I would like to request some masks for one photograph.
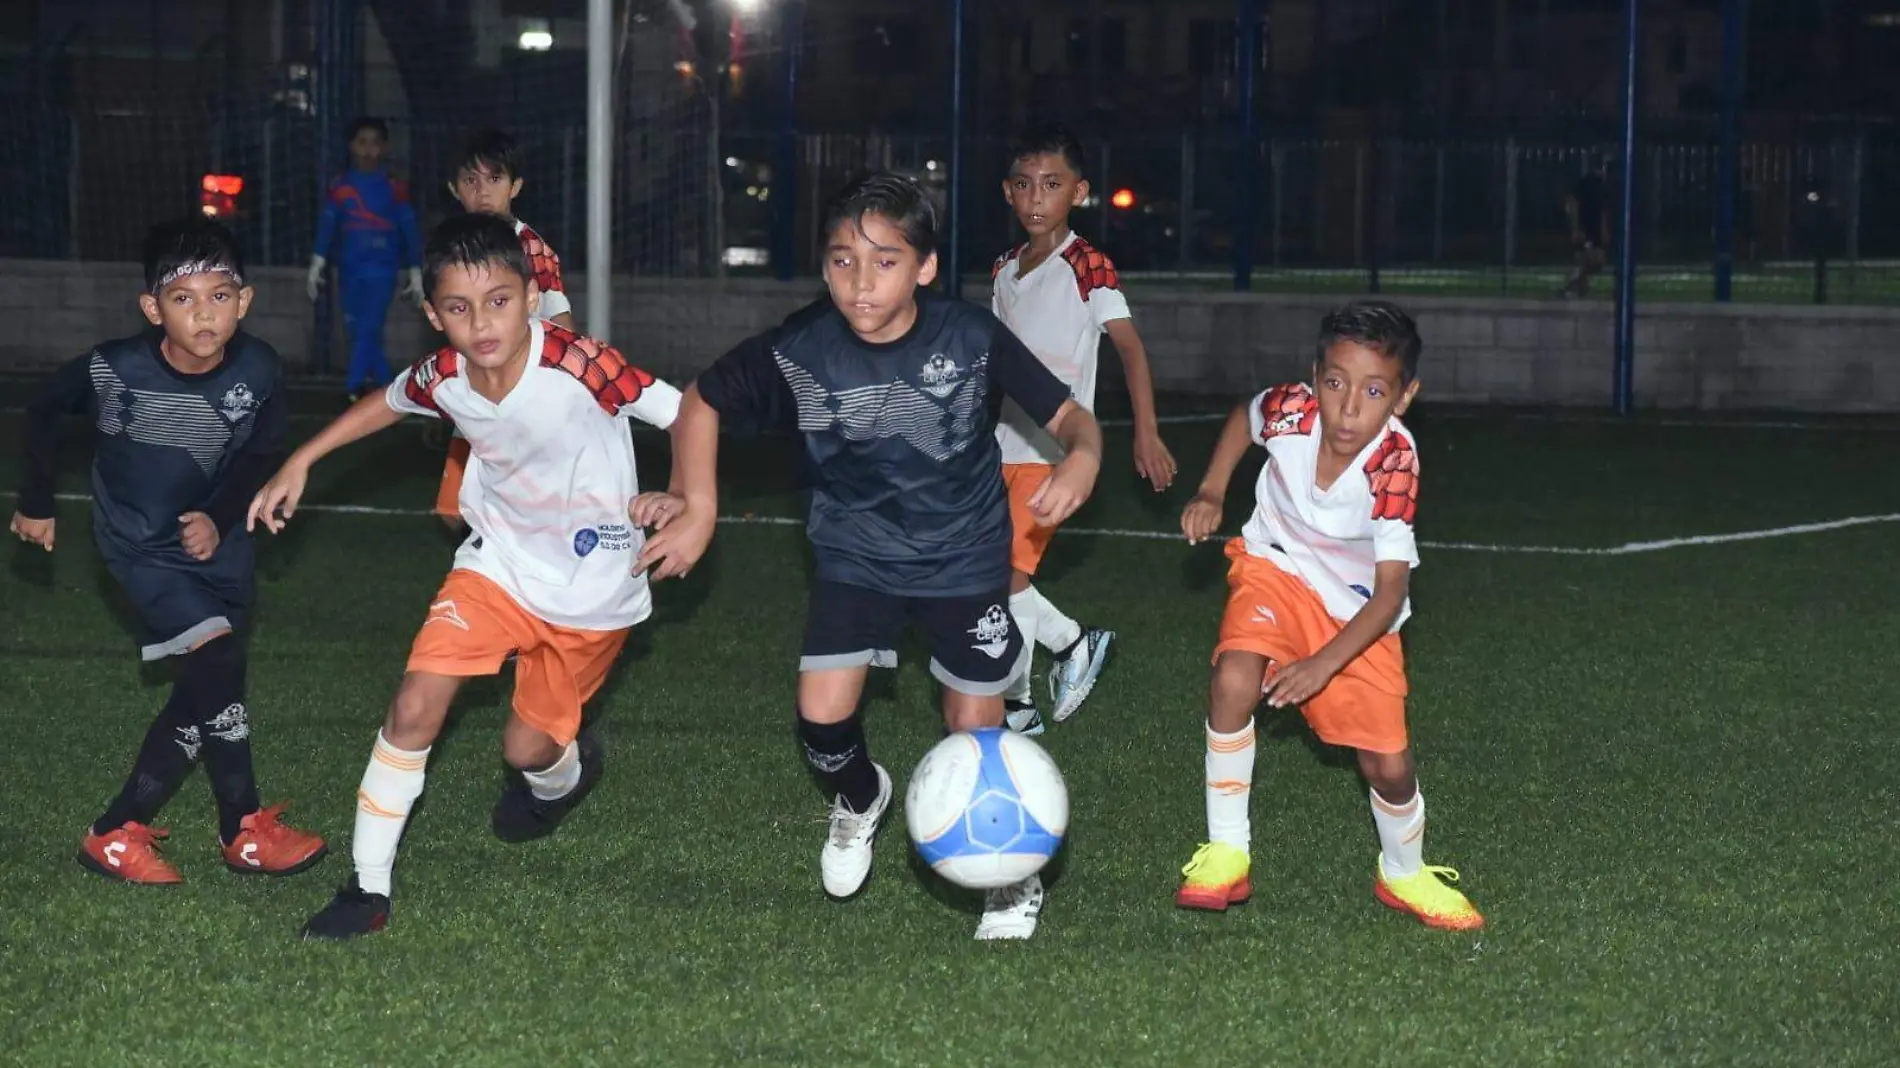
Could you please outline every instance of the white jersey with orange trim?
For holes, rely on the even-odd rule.
[[[1025,274],[1021,269],[1021,256],[1028,246],[1020,246],[998,258],[993,267],[992,311],[1071,392],[1078,405],[1093,412],[1100,342],[1110,321],[1132,317],[1111,260],[1072,231],[1051,255]],[[1051,435],[1014,404],[1006,401],[996,433],[1005,464],[1061,462],[1065,453]]]
[[[532,322],[531,359],[519,382],[498,405],[479,395],[467,380],[465,356],[447,347],[422,358],[396,378],[385,393],[387,404],[398,412],[452,420],[471,448],[458,503],[470,533],[456,554],[454,567],[474,571],[497,583],[531,613],[554,625],[591,630],[617,630],[639,623],[652,607],[646,577],[631,573],[644,536],[628,519],[629,504],[639,492],[632,438],[622,420],[631,416],[661,429],[672,425],[682,397],[674,387],[631,365],[609,346],[537,320]]]
[[[531,278],[536,284],[540,292],[537,316],[545,321],[571,311],[571,304],[564,290],[559,257],[548,243],[531,227],[517,219],[513,225],[527,258]]]
[[[1415,569],[1419,562],[1414,531],[1419,469],[1414,437],[1395,416],[1324,492],[1316,486],[1316,467],[1323,440],[1319,402],[1310,386],[1297,384],[1273,387],[1255,396],[1248,407],[1252,440],[1265,448],[1270,456],[1256,483],[1256,508],[1242,531],[1247,551],[1300,578],[1319,595],[1329,615],[1348,622],[1371,597],[1377,562],[1403,561]],[[1408,597],[1390,630],[1397,631],[1411,614]]]

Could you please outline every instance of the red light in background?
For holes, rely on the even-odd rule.
[[[1132,208],[1136,202],[1136,194],[1130,189],[1124,188],[1116,191],[1111,198],[1111,203],[1116,209],[1126,210]]]
[[[236,202],[244,187],[244,179],[240,175],[205,174],[201,181],[200,210],[208,217],[226,217],[236,215]]]

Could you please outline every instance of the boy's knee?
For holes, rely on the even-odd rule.
[[[538,771],[549,767],[559,760],[565,747],[559,744],[550,735],[512,719],[503,732],[502,749],[504,761],[511,767],[520,771]]]
[[[1360,771],[1368,783],[1384,800],[1396,804],[1403,804],[1411,800],[1417,789],[1415,768],[1409,749],[1394,753],[1381,753],[1364,750],[1358,752]]]
[[[426,676],[410,675],[404,679],[389,707],[383,731],[389,742],[404,749],[421,749],[432,745],[446,717],[449,701],[453,695],[453,689],[432,685],[433,680]]]

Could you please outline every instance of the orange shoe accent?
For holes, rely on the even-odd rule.
[[[1434,929],[1460,931],[1483,929],[1485,922],[1483,916],[1467,904],[1468,911],[1451,913],[1429,913],[1406,903],[1389,889],[1383,878],[1375,877],[1374,890],[1376,898],[1388,908],[1411,915],[1425,925]]]
[[[1200,910],[1223,912],[1230,906],[1245,903],[1251,896],[1250,876],[1242,876],[1238,881],[1222,886],[1184,884],[1177,893],[1175,901],[1178,907]]]
[[[238,836],[222,850],[227,867],[239,873],[287,876],[306,870],[322,859],[327,853],[327,846],[319,836],[295,829],[279,820],[286,805],[279,804],[263,808],[243,818]]]
[[[120,827],[101,836],[88,830],[76,859],[81,866],[108,878],[137,885],[176,885],[183,881],[181,874],[160,854],[158,842],[167,837],[168,831],[129,821]]]

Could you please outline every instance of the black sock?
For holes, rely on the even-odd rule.
[[[253,770],[248,711],[244,702],[247,664],[244,646],[234,634],[212,640],[181,658],[181,682],[188,687],[203,746],[202,757],[218,809],[221,841],[229,845],[241,831],[241,821],[261,807]]]
[[[842,797],[853,812],[864,813],[875,804],[879,791],[877,774],[868,754],[860,715],[854,713],[849,719],[835,724],[818,724],[799,716],[797,730],[808,762],[829,795]]]
[[[106,834],[130,821],[149,825],[191,771],[200,751],[201,733],[192,711],[188,690],[181,680],[175,682],[170,697],[149,728],[136,758],[134,768],[121,790],[93,826],[93,834]]]

